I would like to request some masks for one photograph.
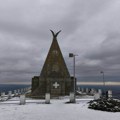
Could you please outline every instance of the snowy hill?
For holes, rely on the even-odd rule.
[[[117,113],[106,112],[94,110],[88,109],[88,105],[87,102],[88,102],[92,99],[90,98],[78,98],[76,102],[76,104],[67,104],[65,103],[69,101],[69,98],[53,99],[51,100],[51,104],[44,104],[44,101],[46,100],[41,100],[27,99],[26,102],[28,102],[24,105],[19,105],[19,98],[17,97],[10,100],[4,102],[0,102],[0,120],[119,120],[120,118],[120,114],[119,112]]]

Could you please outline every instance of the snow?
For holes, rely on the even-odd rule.
[[[87,103],[93,98],[83,97],[77,98],[76,103],[71,104],[67,104],[65,103],[69,101],[69,99],[68,97],[64,97],[59,99],[53,99],[49,102],[51,102],[51,104],[45,104],[45,100],[41,100],[37,99],[38,100],[32,99],[26,99],[26,104],[24,105],[19,105],[19,99],[20,98],[16,97],[4,102],[0,102],[0,120],[119,120],[120,118],[120,113],[118,112],[114,113],[110,112],[106,112],[89,109],[88,110],[88,105]]]

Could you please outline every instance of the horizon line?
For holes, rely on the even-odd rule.
[[[104,85],[104,84],[103,82],[91,82],[93,81],[89,82],[82,82],[78,81],[77,84],[78,85]],[[1,84],[18,84],[27,85],[31,85],[33,83],[29,82],[8,82],[4,83],[0,83]],[[120,85],[120,82],[115,82],[107,81],[106,83],[105,81],[105,86],[106,85]]]
[[[77,82],[77,85],[104,85],[104,83],[102,82]],[[105,85],[120,85],[120,82],[114,82],[109,81],[105,82]]]

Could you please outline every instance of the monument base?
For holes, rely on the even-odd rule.
[[[45,79],[41,78],[39,80],[39,77],[35,76],[32,80],[32,91],[31,95],[33,96],[40,97],[45,96],[46,93],[50,93],[51,97],[55,97],[69,95],[71,91],[72,93],[74,86],[74,80],[71,78],[64,79],[62,78],[55,78],[57,79],[49,78]]]

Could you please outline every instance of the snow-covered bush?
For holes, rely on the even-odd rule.
[[[92,109],[105,111],[114,112],[120,112],[120,100],[116,100],[111,98],[101,98],[101,99],[90,101],[89,104],[88,108]]]

